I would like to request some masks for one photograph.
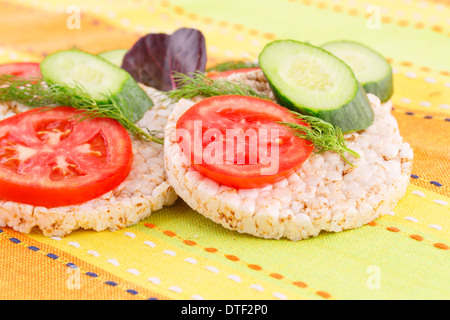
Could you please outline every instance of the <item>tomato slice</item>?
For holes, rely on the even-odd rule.
[[[132,149],[131,140],[128,133],[117,121],[107,118],[97,118],[80,121],[80,111],[70,107],[34,109],[0,121],[0,198],[7,200],[38,206],[53,207],[79,204],[98,197],[115,188],[127,177],[131,169],[132,159]]]
[[[214,80],[217,79],[221,78],[225,78],[231,75],[239,73],[245,73],[261,69],[257,67],[253,68],[246,68],[231,70],[220,72],[214,72],[216,71],[208,72],[207,75],[208,77]]]
[[[40,64],[38,63],[10,63],[8,64],[4,64],[0,65],[0,74],[9,74],[21,77],[41,77]]]
[[[288,122],[306,125],[295,117],[286,109],[270,101],[252,97],[230,95],[207,98],[199,102],[186,111],[179,119],[176,126],[177,132],[178,144],[195,169],[204,175],[219,183],[230,187],[242,189],[261,187],[277,182],[291,174],[306,161],[313,150],[313,144],[309,141],[298,137],[288,128],[278,122]]]

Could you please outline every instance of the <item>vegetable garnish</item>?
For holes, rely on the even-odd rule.
[[[250,87],[241,82],[233,82],[222,79],[215,80],[210,78],[204,72],[196,72],[189,75],[178,73],[173,74],[178,86],[177,88],[168,92],[167,95],[171,100],[176,102],[183,98],[186,99],[192,98],[198,95],[201,95],[205,97],[209,97],[225,95],[236,95],[256,97],[264,99],[268,99],[268,97],[257,92]]]
[[[393,78],[392,69],[388,61],[378,53],[372,49],[360,43],[349,41],[333,41],[320,46],[324,49],[328,51],[342,60],[352,69],[357,79],[361,84],[366,92],[367,93],[371,93],[380,98],[381,102],[385,102],[391,98],[393,93]]]
[[[314,144],[315,148],[314,153],[323,153],[327,151],[337,152],[343,159],[347,163],[352,166],[354,166],[345,156],[346,152],[359,159],[360,155],[347,147],[347,142],[340,128],[334,126],[330,123],[315,117],[304,115],[291,111],[294,116],[308,124],[309,126],[300,125],[296,123],[279,122],[282,124],[292,129],[295,135],[303,139],[310,141]]]
[[[262,70],[269,83],[277,102],[281,105],[294,111],[304,114],[311,115],[331,123],[335,126],[340,128],[344,133],[349,132],[363,130],[369,127],[374,122],[374,111],[363,88],[358,82],[349,66],[332,54],[325,50],[302,42],[291,40],[276,40],[266,45],[259,55],[259,62]]]
[[[196,170],[204,175],[221,184],[240,189],[244,189],[262,187],[279,181],[291,174],[306,161],[313,150],[311,142],[299,138],[287,127],[283,126],[278,122],[292,122],[299,126],[307,126],[304,122],[296,118],[286,109],[269,100],[239,95],[227,95],[207,98],[200,101],[187,110],[178,120],[176,126],[179,146]]]
[[[192,78],[182,74],[177,74],[176,79],[181,82],[179,88],[168,92],[168,97],[174,101],[178,101],[183,98],[188,99],[200,95],[207,97],[221,96],[226,95],[236,95],[256,97],[268,100],[270,99],[264,95],[260,94],[248,86],[243,83],[228,81],[224,79],[219,79],[215,80],[208,78],[204,73],[196,72]],[[315,146],[315,152],[320,153],[327,151],[334,151],[341,155],[346,162],[351,164],[345,157],[345,151],[355,157],[360,157],[357,153],[349,149],[346,145],[346,141],[341,130],[330,123],[315,117],[304,115],[291,111],[295,117],[308,124],[308,126],[300,126],[296,123],[282,123],[294,130],[301,138],[311,141]]]
[[[30,107],[63,106],[71,106],[84,112],[77,115],[80,119],[101,117],[107,117],[117,120],[125,129],[138,138],[147,141],[152,141],[163,145],[163,140],[154,137],[152,132],[138,126],[132,121],[131,113],[132,108],[127,102],[122,99],[106,95],[105,98],[111,102],[107,103],[99,103],[79,84],[75,86],[67,86],[56,84],[47,85],[42,78],[22,78],[11,75],[0,75],[0,102],[10,102],[14,101],[25,104]]]
[[[203,35],[199,30],[186,28],[180,28],[171,35],[165,34],[149,34],[139,39],[124,57],[123,61],[122,68],[130,73],[136,81],[152,87],[159,90],[168,91],[176,88],[177,84],[173,77],[173,72],[189,74],[199,71],[204,71],[206,64],[206,52],[205,39]]]
[[[57,107],[50,109],[32,109],[0,121],[0,198],[36,206],[53,207],[79,204],[95,198],[112,190],[125,180],[131,169],[133,155],[131,140],[127,132],[118,122],[108,118],[97,118],[90,121],[79,121],[75,119],[82,112],[70,107]]]
[[[135,122],[142,118],[145,112],[149,110],[153,105],[152,101],[146,93],[131,76],[131,75],[122,69],[95,55],[80,50],[72,49],[66,50],[58,51],[49,55],[41,62],[40,66],[43,78],[48,85],[57,84],[66,87],[71,87],[75,89],[80,86],[99,104],[107,104],[111,103],[111,98],[122,100],[129,106],[129,119]]]

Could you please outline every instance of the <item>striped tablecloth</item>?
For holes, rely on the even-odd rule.
[[[226,230],[191,210],[180,199],[175,205],[154,213],[139,224],[116,232],[77,231],[64,238],[48,238],[37,232],[25,235],[6,227],[0,228],[0,299],[322,299],[450,299],[449,229],[450,219],[450,1],[388,0],[371,1],[363,0],[229,0],[225,1],[195,0],[76,1],[50,0],[0,0],[0,62],[25,61],[41,61],[44,56],[57,50],[75,47],[94,53],[117,48],[128,48],[142,35],[153,32],[172,33],[181,26],[201,29],[207,39],[208,65],[232,59],[256,59],[264,44],[275,39],[296,39],[318,45],[331,40],[348,39],[363,42],[385,55],[393,66],[395,91],[392,101],[402,136],[414,149],[415,156],[411,183],[405,196],[391,213],[361,228],[297,242],[285,240],[264,240]],[[72,19],[78,11],[80,16],[79,22]]]

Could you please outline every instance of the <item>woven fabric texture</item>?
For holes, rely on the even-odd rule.
[[[364,0],[270,0],[224,1],[196,0],[76,1],[72,4],[61,0],[0,0],[0,63],[19,61],[40,61],[50,52],[75,47],[93,53],[120,48],[129,48],[143,34],[158,32],[172,33],[180,27],[199,28],[206,37],[209,65],[228,60],[245,59],[255,60],[266,43],[276,39],[295,39],[320,45],[328,41],[344,39],[359,41],[375,49],[388,58],[394,73],[393,113],[399,124],[401,134],[414,150],[414,162],[410,185],[406,194],[390,214],[358,229],[337,233],[327,233],[315,238],[297,242],[285,240],[265,240],[226,230],[193,211],[182,201],[155,213],[137,225],[114,232],[77,231],[63,238],[48,238],[37,232],[25,235],[8,228],[0,228],[0,299],[323,299],[450,299],[450,291],[450,101],[450,2],[407,0],[400,1],[380,0],[373,5]],[[79,26],[72,20],[78,11],[80,15]]]

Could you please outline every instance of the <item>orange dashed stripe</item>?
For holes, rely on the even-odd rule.
[[[301,288],[306,288],[307,286],[307,284],[303,282],[299,281],[295,281],[291,283]]]
[[[310,291],[323,298],[328,299],[332,298],[331,294],[324,291],[317,291],[311,288],[305,283],[301,281],[291,281],[287,279],[282,275],[278,273],[266,273],[271,277],[278,280],[287,280],[291,284],[299,288],[308,288]],[[177,238],[187,245],[193,246],[194,245],[202,246],[191,240],[183,239],[174,232],[169,230],[162,229],[151,223],[144,223],[144,226],[151,229],[155,229],[163,233],[168,236]],[[236,262],[245,263],[248,268],[257,271],[265,271],[261,266],[254,264],[250,264],[243,261],[237,256],[228,254],[222,255],[227,259],[231,261]],[[216,253],[220,251],[213,247],[203,247],[204,250],[210,253]]]
[[[412,239],[413,239],[417,241],[423,241],[423,237],[422,237],[418,235],[412,235],[408,236]]]
[[[432,30],[438,33],[442,33],[443,32],[443,28],[442,27],[438,25],[434,25],[433,27],[432,25]]]
[[[186,245],[193,246],[197,245],[197,243],[193,241],[189,240],[185,240],[183,241]]]
[[[394,232],[398,232],[401,231],[397,228],[393,227],[388,227],[386,229],[389,231]]]
[[[398,22],[397,20],[397,25],[402,26],[400,27],[405,27],[409,25],[409,21],[407,20],[399,20]]]
[[[234,23],[233,28],[238,31],[242,31],[246,28],[241,24],[235,24]]]
[[[417,66],[412,63],[413,62],[407,61],[401,61],[399,62],[395,62],[402,66],[407,67],[412,67],[419,68],[419,70],[426,72],[436,72],[443,76],[450,76],[450,71],[442,70],[443,71],[432,70],[431,68],[424,66]],[[394,59],[390,57],[386,58],[386,59],[390,64],[394,63]]]
[[[212,24],[213,22],[212,18],[206,17],[204,19],[203,17],[203,22],[206,24]]]
[[[355,16],[359,15],[359,11],[356,9],[353,8],[349,10],[349,14],[353,16]]]
[[[173,9],[174,12],[179,15],[183,15],[185,12],[185,10],[181,7],[177,6],[176,5]]]
[[[272,33],[262,33],[255,29],[247,29],[243,24],[236,23],[231,26],[232,29],[239,31],[246,31],[250,35],[254,37],[262,36],[265,39],[271,41],[278,37]],[[192,20],[196,20],[200,18],[196,13],[186,13],[185,9],[179,6],[173,6],[172,10],[179,15],[185,15]],[[221,20],[216,22],[218,26],[223,28],[230,27],[229,22]],[[354,8],[349,8],[348,13],[353,16],[359,16],[361,12]],[[214,19],[205,16],[202,21],[206,24],[214,24]],[[336,12],[341,12],[344,8],[340,5],[332,5],[332,10]],[[326,9],[327,5],[325,1],[321,1],[317,4],[320,9]],[[170,2],[166,0],[161,0],[161,5],[167,8],[170,7]],[[397,23],[402,26],[408,25],[410,21],[404,20],[399,20]],[[392,19],[386,16],[382,16],[382,22],[391,23]],[[413,67],[412,62],[404,61],[400,63],[404,66]],[[302,0],[301,2],[306,5],[312,5],[312,0]],[[450,72],[446,71],[436,71],[445,76],[450,76]],[[419,22],[413,25],[418,28],[422,28],[424,27],[423,23]],[[418,67],[423,71],[431,72],[432,70],[427,67]],[[387,58],[389,63],[393,62],[392,58]],[[298,2],[298,0],[287,0],[291,2]],[[433,26],[438,30],[439,30],[440,26]]]
[[[395,21],[390,17],[385,15],[381,17],[381,22],[386,23],[395,23],[401,27],[407,27],[411,24],[408,20],[402,19]],[[315,4],[318,9],[325,10],[329,9],[327,3],[323,1],[319,1],[314,3],[310,0],[303,0],[299,1],[291,0],[287,0],[290,2],[300,2],[305,5],[309,6]],[[349,8],[346,12],[352,16],[360,16],[366,18],[368,14],[355,8]],[[442,33],[443,29],[441,26],[437,25],[430,26],[430,30],[437,33]],[[331,11],[338,12],[343,12],[343,7],[339,5],[335,5],[331,7]],[[413,25],[414,28],[420,29],[425,27],[424,23],[418,22]]]
[[[326,299],[327,299],[331,298],[330,294],[326,293],[328,292],[321,291],[317,291],[316,294]]]
[[[163,231],[164,234],[170,237],[172,237],[176,236],[176,232],[175,234],[174,232],[169,230],[167,230]]]
[[[439,249],[448,250],[449,248],[448,246],[442,243],[434,243],[433,246]]]
[[[253,270],[259,271],[262,270],[262,269],[263,268],[258,265],[253,264],[249,264],[248,267]]]
[[[263,37],[268,40],[272,40],[276,39],[276,35],[272,33],[265,33],[264,32]]]
[[[284,276],[280,274],[276,273],[271,273],[270,276],[276,279],[279,279],[280,280],[284,278]]]
[[[400,62],[401,65],[407,67],[411,67],[412,65],[412,63],[407,61],[404,61]]]
[[[250,29],[249,31],[248,29],[248,33],[253,36],[257,36],[259,33],[259,31],[254,29]]]
[[[230,25],[227,21],[221,20],[216,22],[217,24],[218,26],[223,28],[230,27],[234,30],[243,32],[247,31],[250,35],[255,37],[260,36],[268,40],[274,40],[278,37],[272,33],[265,33],[261,34],[258,30],[250,29],[246,30],[245,26],[239,23],[237,23]],[[195,21],[201,18],[197,13],[188,13],[184,8],[180,6],[174,5],[172,8],[173,12],[178,15],[184,15],[189,19]],[[206,24],[214,24],[215,22],[211,17],[206,17],[201,20]],[[161,0],[160,5],[165,8],[170,8],[171,6],[170,2],[166,0]]]
[[[422,236],[414,234],[410,235],[408,235],[408,237],[419,242],[427,242],[433,245],[433,247],[440,249],[447,250],[450,248],[445,244],[441,243],[434,243],[430,241],[426,241]],[[375,227],[375,226],[379,226],[391,232],[395,233],[408,234],[406,233],[401,231],[399,228],[390,226],[386,227],[378,224],[374,221],[372,221],[367,224],[367,225]]]
[[[241,260],[237,257],[233,255],[225,255],[226,258],[232,261],[238,261]]]
[[[191,20],[195,20],[194,21],[198,19],[198,15],[194,13],[190,13],[186,16]]]

